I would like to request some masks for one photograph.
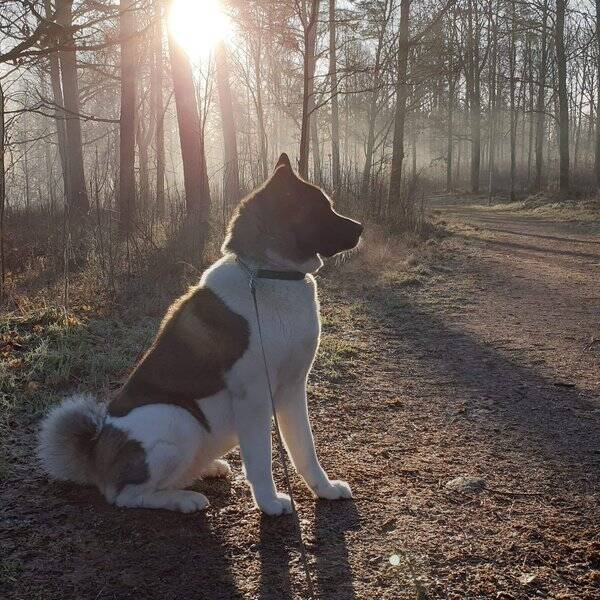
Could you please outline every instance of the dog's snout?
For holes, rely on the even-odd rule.
[[[364,230],[364,226],[359,222],[355,222],[356,231],[358,236],[362,235],[362,234]]]

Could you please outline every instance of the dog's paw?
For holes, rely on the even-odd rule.
[[[257,502],[258,506],[262,512],[270,516],[278,516],[284,514],[290,514],[292,511],[290,498],[287,494],[277,493],[276,497],[266,501]]]
[[[179,490],[172,500],[172,505],[169,509],[185,513],[190,513],[206,509],[210,504],[208,499],[202,493],[186,490]]]
[[[352,492],[348,483],[340,480],[331,480],[327,486],[319,486],[315,491],[316,495],[320,498],[331,500],[346,499],[352,498]]]
[[[230,477],[232,473],[232,469],[226,460],[218,459],[211,462],[206,468],[202,470],[201,475],[203,477],[215,478],[220,477]]]

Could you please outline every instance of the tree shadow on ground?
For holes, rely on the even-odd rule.
[[[562,242],[581,244],[596,244],[600,245],[600,240],[594,240],[552,235],[538,234],[527,231],[522,231],[490,227],[486,227],[485,230],[488,231],[513,235],[523,237],[529,237]]]
[[[476,235],[467,235],[457,234],[457,236],[468,241],[475,241],[483,244],[487,246],[494,246],[511,250],[521,250],[534,252],[548,255],[563,256],[593,260],[600,258],[599,254],[590,253],[567,250],[554,249],[546,247],[501,240],[494,240],[486,238],[482,238]],[[487,228],[485,231],[489,231]]]
[[[392,352],[398,357],[398,369],[402,370],[402,357],[408,353],[416,356],[432,385],[437,385],[435,380],[443,380],[443,390],[440,394],[446,396],[449,410],[468,398],[475,406],[479,400],[493,407],[478,426],[500,453],[505,451],[508,440],[522,449],[558,466],[568,467],[569,475],[578,475],[585,491],[596,488],[600,483],[600,472],[591,464],[597,461],[598,441],[600,437],[600,421],[597,417],[600,399],[570,383],[552,379],[520,361],[518,355],[513,358],[503,354],[486,342],[448,322],[442,317],[419,308],[409,296],[400,291],[373,287],[369,289],[363,303],[364,312],[377,322],[384,318],[388,323],[395,323]],[[483,429],[491,426],[497,432],[492,436]]]

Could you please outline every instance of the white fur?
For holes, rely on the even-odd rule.
[[[272,474],[271,422],[272,412],[258,335],[256,318],[247,274],[232,255],[226,255],[203,274],[201,283],[217,294],[230,309],[246,319],[250,328],[249,348],[225,376],[227,388],[213,396],[198,401],[210,424],[211,431],[207,432],[185,409],[173,405],[153,404],[138,407],[122,418],[108,417],[106,422],[128,432],[129,437],[139,441],[145,449],[150,478],[142,485],[128,485],[117,495],[111,490],[102,490],[109,501],[121,506],[139,506],[184,511],[199,510],[208,506],[208,500],[199,493],[181,490],[197,477],[208,474],[222,475],[229,470],[218,459],[231,449],[239,445],[247,479],[257,506],[270,516],[290,512],[290,499],[276,490]],[[318,461],[307,411],[306,380],[318,346],[320,332],[319,309],[314,278],[308,275],[304,281],[257,280],[256,287],[263,337],[281,430],[289,454],[298,472],[316,496],[329,499],[350,498],[352,493],[347,483],[330,480]],[[301,267],[319,269],[320,259]]]

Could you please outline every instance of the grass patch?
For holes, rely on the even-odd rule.
[[[421,286],[425,281],[425,277],[417,272],[411,271],[398,271],[386,270],[381,273],[378,280],[384,285],[395,287],[400,286]]]
[[[155,321],[147,318],[135,323],[127,323],[114,317],[67,313],[57,308],[42,308],[25,314],[10,313],[0,316],[0,404],[3,409],[26,409],[38,413],[57,400],[68,389],[83,387],[96,392],[112,384],[126,372],[135,358],[148,343],[157,327]]]
[[[353,340],[348,340],[335,336],[326,336],[322,338],[315,366],[315,374],[318,379],[322,378],[331,383],[338,383],[356,378],[354,370],[361,355],[361,344]]]
[[[483,204],[476,206],[478,210],[493,212],[516,212],[536,217],[559,221],[574,221],[600,224],[600,198],[592,198],[583,200],[563,201],[558,201],[555,197],[544,194],[537,194],[520,201],[496,203],[490,206]]]

